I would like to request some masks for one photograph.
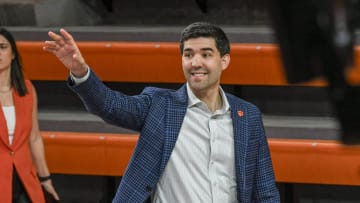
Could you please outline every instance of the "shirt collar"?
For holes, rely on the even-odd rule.
[[[188,96],[188,108],[192,107],[197,106],[202,103],[203,103],[200,99],[196,97],[194,93],[192,91],[188,83],[186,83],[187,92]],[[217,110],[217,112],[219,111],[223,113],[228,111],[230,110],[230,106],[229,104],[226,96],[225,93],[221,87],[221,85],[219,88],[221,97],[223,102],[223,105],[221,109]]]

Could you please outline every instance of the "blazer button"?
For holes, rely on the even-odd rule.
[[[152,187],[148,186],[145,187],[147,188],[145,188],[147,192],[151,192],[152,191]]]
[[[14,154],[14,152],[12,150],[10,153],[10,156],[13,156]]]

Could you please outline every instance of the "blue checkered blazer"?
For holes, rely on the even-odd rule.
[[[186,112],[188,99],[185,84],[178,91],[151,87],[145,88],[141,94],[134,96],[125,95],[107,88],[91,70],[89,79],[85,82],[75,86],[69,78],[69,85],[80,97],[88,111],[100,117],[109,123],[141,132],[139,139],[131,159],[113,200],[114,203],[139,203],[148,201],[168,161],[176,141]],[[262,121],[261,114],[257,107],[228,93],[227,98],[231,107],[234,130],[235,158],[237,189],[237,198],[239,202],[247,203],[254,202],[280,202],[279,194],[275,183],[272,163]]]

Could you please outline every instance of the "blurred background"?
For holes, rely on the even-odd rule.
[[[65,165],[75,164],[70,161],[72,154],[75,158],[82,153],[91,158],[92,154],[88,154],[85,148],[78,151],[66,151],[72,142],[65,143],[66,147],[55,148],[56,141],[49,139],[64,132],[71,137],[71,132],[83,134],[99,133],[103,136],[128,134],[136,136],[137,132],[108,125],[98,118],[87,113],[78,97],[67,88],[65,81],[68,73],[58,75],[56,70],[61,69],[61,64],[48,63],[41,69],[49,72],[39,72],[37,65],[43,65],[42,60],[32,57],[28,43],[39,45],[38,56],[50,58],[49,54],[41,52],[41,42],[49,39],[47,35],[48,30],[56,31],[63,27],[72,33],[76,41],[84,43],[130,43],[177,43],[182,29],[187,25],[196,21],[207,21],[220,25],[228,35],[235,48],[235,56],[242,50],[251,49],[255,51],[238,54],[246,59],[254,57],[248,67],[238,67],[235,61],[232,68],[250,70],[244,75],[238,75],[239,81],[231,81],[224,84],[225,90],[257,105],[263,113],[265,129],[269,140],[289,146],[282,148],[271,145],[278,185],[283,202],[313,203],[318,202],[351,203],[360,202],[360,149],[356,146],[342,146],[341,141],[341,126],[338,117],[338,107],[329,93],[326,75],[320,75],[320,82],[314,81],[304,84],[293,83],[288,77],[292,70],[282,65],[281,54],[279,33],[284,31],[274,29],[276,15],[281,16],[281,11],[288,10],[288,17],[292,13],[298,13],[297,18],[304,19],[311,11],[300,5],[284,7],[285,1],[245,0],[226,0],[222,1],[208,0],[80,0],[0,0],[0,25],[7,28],[14,34],[23,55],[25,69],[38,91],[40,128],[44,133],[49,166],[54,175],[54,183],[63,202],[110,203],[122,175],[84,173],[77,171],[63,171],[57,168],[59,162]],[[111,72],[101,75],[105,83],[112,88],[130,94],[139,94],[145,86],[151,85],[168,88],[178,88],[183,83],[179,80],[169,81],[154,80],[144,81],[126,81],[107,79],[107,75],[116,74]],[[349,45],[351,50],[348,54],[357,68],[356,59],[358,55],[356,49],[360,39],[354,26],[350,31],[353,38]],[[293,27],[292,32],[302,30],[301,23],[289,20]],[[269,15],[269,3],[275,5],[279,10],[272,8],[273,16]],[[273,58],[269,61],[265,58],[268,45],[272,51],[268,56]],[[96,167],[96,161],[88,160],[91,164],[82,167]],[[273,75],[266,73],[271,67],[276,67]],[[251,80],[260,76],[265,78],[264,82]],[[312,150],[317,146],[325,146],[324,150]],[[167,73],[158,72],[159,77],[166,77]],[[302,78],[297,80],[295,75],[294,81],[307,82]],[[302,40],[295,35],[291,40]],[[350,102],[353,107],[359,103]],[[137,54],[139,61],[143,55]],[[96,146],[91,145],[91,149],[96,150]],[[305,53],[308,49],[303,49],[301,53]],[[122,156],[120,153],[111,156]],[[182,69],[178,66],[170,68]],[[103,63],[98,61],[98,67]],[[360,114],[356,109],[354,114]]]

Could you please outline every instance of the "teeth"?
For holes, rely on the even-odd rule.
[[[191,75],[198,76],[204,76],[206,74],[204,73],[194,73]]]

